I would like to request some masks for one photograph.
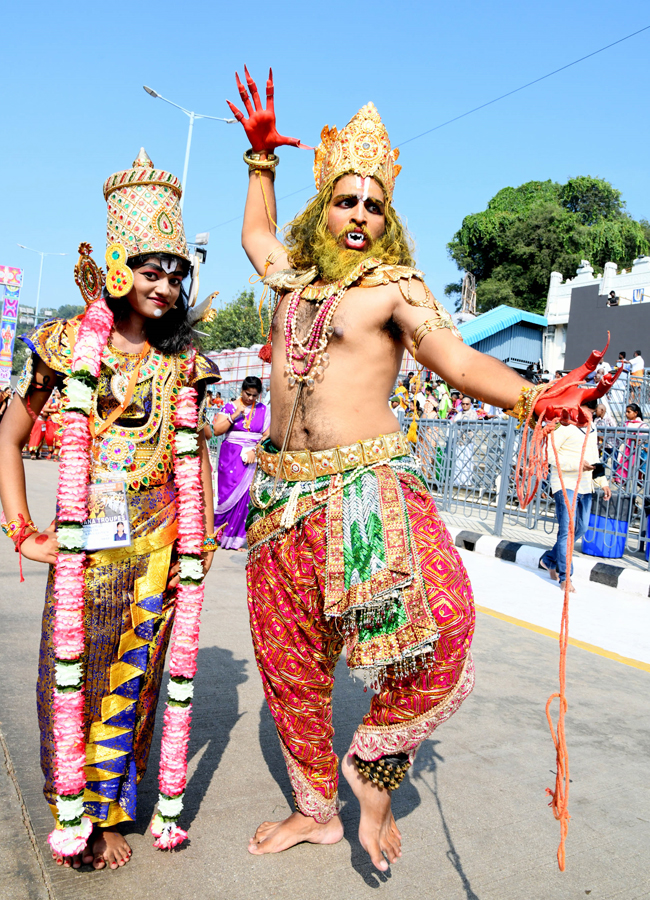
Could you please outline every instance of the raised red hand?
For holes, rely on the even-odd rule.
[[[603,396],[613,385],[623,370],[622,366],[613,372],[607,373],[595,387],[587,389],[580,387],[589,373],[593,371],[604,356],[609,345],[609,334],[607,343],[603,351],[593,351],[585,363],[554,383],[541,396],[535,405],[534,412],[538,419],[544,418],[547,422],[559,417],[561,424],[573,423],[584,426],[590,419],[580,407],[587,400],[595,400]]]
[[[270,69],[266,89],[267,104],[266,109],[262,107],[257,87],[245,65],[244,70],[250,96],[236,73],[236,80],[239,92],[249,118],[246,118],[243,114],[232,102],[226,101],[236,119],[242,124],[250,142],[254,152],[273,151],[277,146],[286,145],[304,148],[299,139],[280,135],[276,128],[274,105],[274,89],[272,69]]]

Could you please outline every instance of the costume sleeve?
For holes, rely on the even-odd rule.
[[[20,336],[31,352],[25,363],[17,384],[17,392],[22,398],[26,397],[33,380],[36,358],[41,360],[63,378],[71,373],[71,365],[72,351],[80,321],[78,317],[67,321],[62,319],[46,322],[31,332]]]
[[[204,386],[208,384],[220,382],[221,378],[218,366],[210,359],[201,353],[197,353],[195,359],[193,372],[188,384],[192,386],[197,387],[199,383],[203,383]]]

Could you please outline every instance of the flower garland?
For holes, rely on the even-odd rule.
[[[174,437],[174,473],[177,496],[178,539],[176,544],[180,562],[180,583],[177,590],[169,665],[168,698],[164,718],[159,775],[158,812],[150,826],[155,839],[154,846],[158,849],[171,849],[185,840],[188,834],[178,824],[182,808],[187,775],[187,753],[190,731],[194,677],[198,650],[200,618],[204,595],[204,576],[201,553],[204,534],[203,497],[199,448],[197,436],[198,418],[197,390],[185,386],[180,390],[173,421],[176,431]]]
[[[102,350],[108,340],[113,324],[113,315],[103,299],[90,306],[81,322],[72,357],[71,374],[64,390],[65,401],[57,499],[57,537],[59,549],[55,566],[53,643],[55,656],[55,679],[53,715],[55,785],[58,824],[48,838],[52,851],[62,856],[73,856],[84,851],[94,824],[84,812],[83,798],[86,782],[85,774],[84,691],[82,662],[85,640],[84,627],[85,555],[82,523],[88,516],[88,494],[91,437],[88,418],[100,371]]]
[[[85,555],[82,522],[87,519],[91,436],[89,418],[100,372],[102,353],[113,327],[113,314],[102,298],[90,304],[81,322],[72,356],[71,375],[66,382],[58,492],[57,537],[59,549],[55,566],[53,643],[55,656],[55,679],[53,717],[57,826],[47,839],[56,855],[73,856],[83,852],[94,827],[91,819],[84,813],[85,763],[83,656],[85,644],[84,623]],[[201,549],[204,534],[201,462],[197,437],[198,417],[197,391],[193,388],[182,387],[174,417],[174,468],[178,513],[178,551],[180,555],[180,577],[171,642],[169,698],[165,712],[161,753],[159,812],[152,824],[156,848],[168,849],[182,842],[188,836],[178,825],[186,779],[192,696],[198,646],[199,623],[204,594]]]

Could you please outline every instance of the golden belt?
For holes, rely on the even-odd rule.
[[[361,441],[347,446],[318,451],[300,450],[285,451],[280,477],[287,482],[310,481],[322,476],[338,474],[358,467],[375,464],[409,454],[411,450],[411,446],[402,431]],[[281,452],[271,453],[264,450],[259,444],[256,453],[258,465],[267,474],[273,476],[277,474],[281,456]]]

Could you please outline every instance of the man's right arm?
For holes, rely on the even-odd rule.
[[[259,275],[268,274],[289,267],[287,255],[282,244],[276,236],[277,212],[273,176],[269,171],[258,171],[250,174],[242,231],[242,245],[248,257]],[[268,258],[272,255],[273,262],[265,269]]]

